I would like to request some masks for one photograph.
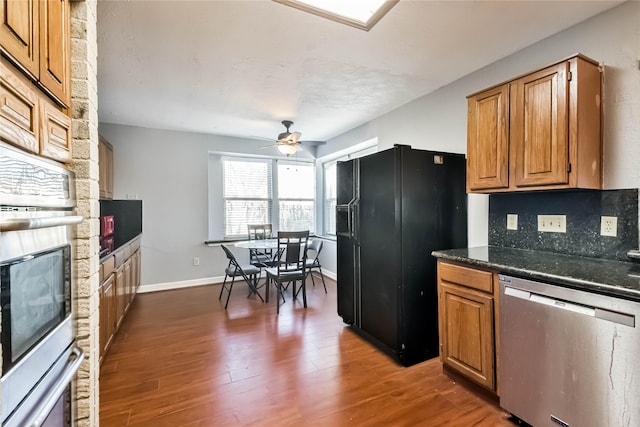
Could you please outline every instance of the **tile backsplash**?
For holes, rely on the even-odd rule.
[[[629,250],[638,249],[639,241],[638,189],[597,191],[583,190],[548,191],[524,193],[503,193],[491,194],[489,198],[489,245],[570,254],[575,255],[629,261],[626,255]],[[566,215],[566,233],[544,232],[538,231],[538,215]],[[601,236],[601,216],[617,216],[617,237]],[[517,230],[507,230],[507,214],[517,214]]]

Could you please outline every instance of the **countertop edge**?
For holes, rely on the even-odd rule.
[[[458,262],[494,270],[500,273],[515,274],[527,278],[540,280],[577,289],[601,293],[613,296],[640,301],[640,291],[574,277],[548,273],[542,271],[529,269],[501,263],[488,261],[447,253],[447,251],[432,251],[433,256],[440,259]],[[615,261],[611,260],[611,262],[618,262],[624,265],[632,262]]]

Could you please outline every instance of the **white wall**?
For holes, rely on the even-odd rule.
[[[640,58],[640,2],[631,1],[513,54],[436,91],[338,137],[319,147],[317,155],[321,157],[349,146],[377,137],[379,149],[386,149],[397,143],[410,145],[419,148],[464,153],[466,149],[466,95],[531,71],[578,52],[603,62],[606,67],[604,82],[604,167],[605,189],[640,187],[640,73],[637,62]],[[191,280],[221,275],[226,262],[219,248],[210,248],[203,245],[208,235],[208,199],[207,192],[208,172],[208,152],[213,151],[255,153],[255,141],[226,137],[154,130],[115,125],[101,124],[99,130],[114,146],[115,198],[137,197],[143,199],[143,247],[142,284],[151,284]],[[469,246],[475,246],[487,244],[488,196],[472,195],[469,201]],[[335,271],[335,245],[325,244],[323,263],[329,271]],[[192,258],[200,256],[201,266],[192,267]]]

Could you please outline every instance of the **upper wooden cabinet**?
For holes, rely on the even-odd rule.
[[[602,158],[600,97],[601,91],[601,72],[597,62],[580,55],[568,59],[543,69],[468,97],[467,191],[483,193],[506,191],[518,191],[573,188],[600,189],[602,185]]]
[[[509,86],[506,84],[470,97],[468,101],[468,154],[467,183],[468,189],[477,190],[499,188],[507,188],[509,184],[509,137],[508,133],[509,127],[508,123],[509,115]]]
[[[1,26],[0,31],[1,44],[3,52],[7,53],[25,69],[35,76],[39,75],[39,32],[40,28],[39,23],[39,0],[26,0],[22,1],[6,0],[2,0],[2,6],[0,9]]]
[[[68,0],[1,0],[0,17],[0,37],[2,41],[1,48],[3,53],[11,59],[13,63],[24,71],[62,107],[70,108],[70,8]]]
[[[99,197],[102,199],[113,199],[113,149],[111,145],[107,140],[100,136],[99,141]]]
[[[47,97],[41,94],[35,85],[21,73],[8,64],[0,63],[0,140],[4,141],[28,151],[62,162],[68,162],[72,160],[71,149],[71,119]]]

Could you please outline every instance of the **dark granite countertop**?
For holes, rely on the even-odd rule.
[[[595,258],[582,257],[546,252],[507,248],[492,246],[435,251],[431,254],[440,259],[460,262],[491,269],[504,273],[593,292],[600,293],[640,301],[640,264],[632,262],[626,262]]]

